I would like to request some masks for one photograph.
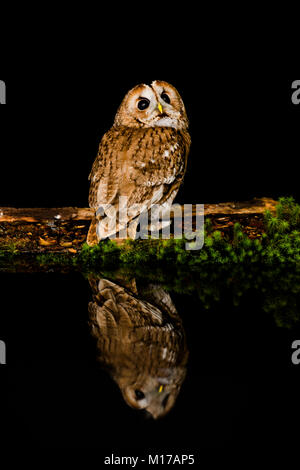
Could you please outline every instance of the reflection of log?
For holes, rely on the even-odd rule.
[[[0,211],[0,249],[13,248],[29,253],[56,252],[76,253],[86,238],[93,211],[87,208],[14,208],[2,207]],[[263,229],[262,221],[265,210],[275,211],[276,204],[274,200],[266,198],[262,198],[246,202],[211,204],[205,204],[204,214],[211,219],[214,229],[227,231],[236,222],[240,222],[246,233],[254,239]],[[194,206],[193,215],[197,212]]]

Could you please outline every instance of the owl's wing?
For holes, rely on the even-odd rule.
[[[121,147],[122,135],[111,130],[103,136],[99,146],[98,154],[94,162],[88,179],[91,181],[89,195],[89,205],[96,210],[99,206],[98,200],[102,203],[110,203],[115,197],[119,182],[114,177],[117,171],[117,153],[119,148]]]
[[[98,326],[102,333],[108,333],[121,334],[122,329],[126,329],[135,328],[144,326],[148,327],[162,325],[163,320],[161,311],[155,306],[146,301],[138,298],[131,294],[124,288],[106,279],[100,278],[99,281],[93,279],[93,290],[98,292],[94,297],[94,301],[89,304],[90,317],[93,324]]]
[[[118,212],[120,196],[127,197],[127,218],[126,223],[128,224],[142,212],[148,210],[155,204],[172,203],[184,176],[190,144],[190,138],[188,133],[169,128],[157,127],[155,128],[113,128],[105,134],[100,144],[98,155],[95,161],[90,175],[91,183],[89,199],[90,206],[96,210],[103,204],[111,204]]]

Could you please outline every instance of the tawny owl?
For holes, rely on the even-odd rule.
[[[102,239],[116,235],[121,238],[135,238],[140,214],[147,212],[155,205],[160,205],[165,209],[171,206],[184,177],[191,140],[188,131],[188,120],[183,102],[177,90],[171,85],[162,81],[155,81],[150,85],[141,84],[135,87],[127,93],[118,110],[112,127],[103,137],[100,143],[98,154],[89,177],[91,181],[90,187],[89,200],[90,207],[97,213],[91,224],[87,241],[91,246]],[[126,201],[126,215],[121,207],[120,196],[122,201]],[[102,208],[106,205],[111,205],[112,211],[103,212]],[[121,232],[125,232],[125,236],[120,236]],[[110,224],[114,219],[115,223]]]
[[[108,369],[112,377],[118,385],[127,404],[136,409],[144,409],[155,419],[164,416],[173,407],[185,377],[188,352],[182,322],[170,297],[160,286],[151,284],[134,293],[128,289],[134,287],[128,284],[124,287],[101,277],[90,276],[89,280],[94,294],[94,301],[89,303],[90,322],[93,336],[97,339],[98,358],[103,367]]]

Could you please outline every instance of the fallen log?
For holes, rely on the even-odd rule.
[[[90,208],[75,208],[71,207],[59,208],[19,208],[1,207],[0,212],[0,250],[15,250],[26,253],[65,253],[76,254],[80,249],[86,238],[93,212]],[[244,232],[251,238],[259,238],[263,231],[263,217],[266,210],[275,212],[277,203],[271,198],[257,198],[250,201],[242,202],[233,202],[204,205],[204,216],[211,220],[212,228],[226,233],[231,230],[235,223],[239,222]],[[196,216],[196,206],[193,206],[193,216]]]

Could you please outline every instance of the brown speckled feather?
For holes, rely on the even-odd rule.
[[[134,128],[117,128],[113,128],[104,135],[100,143],[98,155],[94,163],[90,176],[91,184],[89,198],[90,207],[96,211],[101,204],[118,204],[118,196],[128,196],[128,208],[136,203],[144,204],[148,210],[153,204],[161,204],[166,201],[172,192],[181,184],[186,168],[186,164],[190,143],[190,138],[188,132],[163,127],[138,129]]]
[[[110,371],[112,376],[119,386],[125,400],[129,405],[135,408],[145,408],[155,418],[165,415],[174,405],[185,376],[188,353],[182,321],[170,296],[161,286],[153,284],[144,287],[134,294],[125,288],[107,279],[91,275],[89,279],[93,292],[93,302],[89,302],[89,315],[92,334],[97,340],[97,347],[99,354],[99,362]],[[143,403],[135,400],[133,391],[137,389],[143,391],[146,401]],[[162,393],[156,391],[164,384]],[[163,400],[168,396],[166,407]]]
[[[157,205],[171,206],[184,177],[190,144],[190,137],[188,131],[188,121],[182,100],[177,90],[166,82],[155,81],[150,85],[139,85],[128,92],[120,106],[115,118],[114,125],[103,137],[100,143],[98,154],[89,177],[91,181],[89,197],[90,207],[97,211],[100,207],[110,204],[116,211],[116,225],[107,228],[107,222],[114,221],[113,211],[105,217],[98,212],[97,217],[92,222],[87,241],[90,245],[96,243],[101,239],[116,234],[123,228],[129,228],[127,235],[134,238],[139,214]],[[120,221],[119,212],[120,197],[127,197],[127,216]]]

